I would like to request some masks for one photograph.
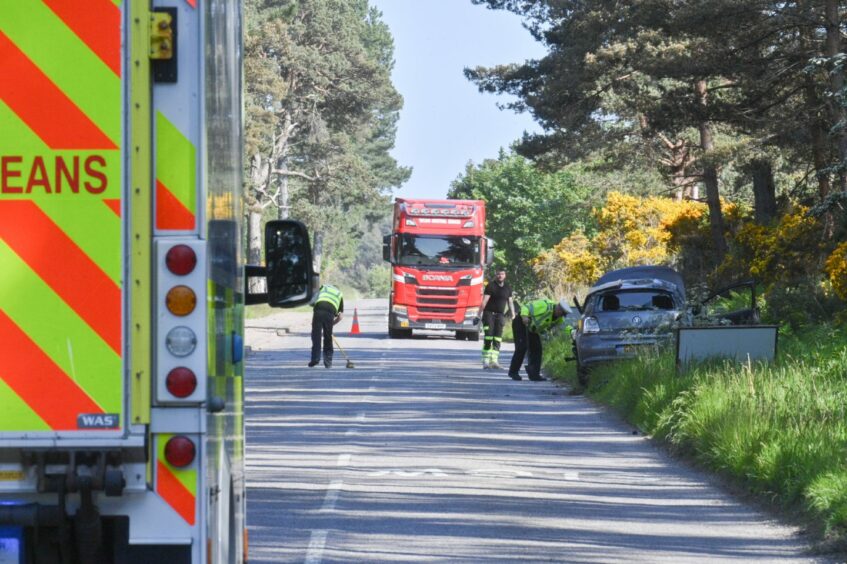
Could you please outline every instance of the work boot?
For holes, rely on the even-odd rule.
[[[489,369],[500,370],[504,368],[496,361],[492,361],[489,365]]]
[[[326,368],[331,368],[332,366],[332,360],[326,360],[325,359],[324,364]]]
[[[538,375],[534,376],[530,376],[527,378],[531,381],[545,381],[547,380],[545,377]]]
[[[482,366],[483,369],[489,369],[490,367],[489,363],[487,361],[483,361]]]
[[[515,374],[509,373],[508,376],[513,380],[518,381],[522,380],[522,378],[519,374]]]
[[[318,362],[317,360],[312,360],[308,363],[308,367],[310,367],[310,368],[315,366],[319,363]]]

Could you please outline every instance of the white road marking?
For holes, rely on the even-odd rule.
[[[354,435],[358,433],[358,431],[353,429],[348,429],[345,433],[346,436],[350,436]]]
[[[320,564],[327,539],[328,531],[326,530],[317,530],[312,532],[308,548],[305,557],[304,564]]]
[[[479,475],[489,477],[500,477],[504,478],[509,477],[532,477],[533,473],[528,471],[504,469],[500,468],[483,468],[479,469],[474,469],[467,471],[468,474]]]
[[[340,454],[338,458],[337,466],[348,466],[350,465],[352,456],[349,454]]]
[[[568,481],[579,481],[579,472],[573,471],[565,471],[564,474],[564,479]]]
[[[392,475],[400,477],[418,477],[429,474],[435,477],[446,477],[449,475],[439,469],[435,468],[436,469],[427,469],[419,471],[388,470],[383,470],[370,473],[367,476],[376,477]]]
[[[322,512],[334,510],[338,499],[339,493],[343,486],[343,482],[339,480],[337,481],[333,481],[329,484],[323,505],[320,510]]]
[[[364,422],[366,417],[366,415],[363,411],[362,413],[359,413],[356,419],[357,422]]]

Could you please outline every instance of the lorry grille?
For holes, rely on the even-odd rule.
[[[417,295],[422,296],[457,296],[459,291],[455,288],[427,288],[417,287]]]
[[[457,305],[457,298],[453,297],[433,297],[429,298],[419,297],[417,301],[421,304],[428,304],[449,306],[453,306]]]
[[[423,307],[418,307],[418,312],[422,313],[443,314],[452,317],[455,313],[455,308],[445,308]]]

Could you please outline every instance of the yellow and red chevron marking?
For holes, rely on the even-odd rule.
[[[122,317],[121,157],[120,146],[123,133],[122,100],[121,1],[112,0],[18,0],[0,3],[0,144],[0,359],[0,431],[76,431],[79,415],[123,412]]]
[[[162,230],[194,230],[196,222],[196,148],[182,132],[162,113],[158,111],[156,122],[156,138],[157,142],[156,161],[156,228]]]
[[[190,468],[177,468],[171,465],[166,461],[164,452],[167,441],[175,435],[169,434],[158,435],[157,442],[156,481],[156,491],[188,524],[193,526],[196,522],[197,488],[198,473],[195,461]]]

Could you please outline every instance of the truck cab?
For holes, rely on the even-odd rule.
[[[393,266],[389,306],[388,334],[390,338],[410,338],[414,330],[439,330],[454,331],[457,339],[479,340],[481,308],[485,266],[493,260],[493,241],[485,237],[485,202],[478,200],[425,200],[397,199],[394,206],[392,233],[384,238],[383,256]]]

